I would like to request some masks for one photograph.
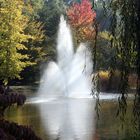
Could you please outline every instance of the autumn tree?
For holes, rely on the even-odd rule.
[[[93,40],[93,39],[95,36],[95,29],[93,25],[95,21],[96,15],[95,11],[92,10],[92,5],[90,1],[88,0],[82,0],[81,3],[74,3],[68,8],[67,13],[68,19],[70,24],[74,30],[75,31],[76,37],[77,42],[89,41]]]
[[[41,62],[47,60],[45,59],[44,58],[46,54],[46,50],[45,52],[46,45],[45,41],[47,37],[47,36],[44,35],[44,23],[39,20],[39,13],[42,8],[44,4],[44,0],[28,0],[24,1],[24,8],[23,13],[27,18],[28,16],[28,24],[24,30],[25,35],[26,34],[29,34],[33,37],[29,39],[27,43],[26,41],[24,44],[27,48],[28,49],[23,52],[27,54],[28,54],[29,58],[28,60],[33,63],[35,64],[27,67],[22,71],[20,75],[21,75],[22,79],[19,81],[25,84],[34,82],[40,78],[40,72],[39,74],[40,67]],[[15,80],[11,82],[14,83]]]
[[[27,47],[23,44],[28,41],[29,38],[32,38],[31,35],[27,35],[24,33],[24,29],[26,28],[28,22],[28,18],[27,17],[23,15],[24,2],[21,0],[0,0],[0,79],[4,81],[4,84],[8,84],[9,79],[20,78],[20,72],[27,66],[31,64],[28,60],[28,55],[23,53],[20,53],[27,49]]]
[[[39,79],[40,74],[39,72],[41,63],[45,61],[46,60],[45,57],[47,52],[45,50],[46,46],[45,46],[46,44],[44,42],[47,37],[44,34],[43,25],[42,23],[35,20],[30,20],[28,24],[28,27],[26,27],[25,32],[27,34],[29,34],[33,37],[32,38],[28,40],[29,41],[24,44],[27,46],[27,50],[25,50],[26,54],[28,54],[29,58],[28,60],[34,64],[35,65],[31,65],[25,68],[21,73],[22,80],[23,84],[24,82],[26,83],[33,82]]]

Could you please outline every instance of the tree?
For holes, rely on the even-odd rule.
[[[23,53],[20,53],[27,49],[27,47],[23,44],[28,41],[29,38],[31,38],[31,36],[24,33],[24,29],[26,28],[28,22],[28,18],[25,16],[24,16],[22,12],[24,7],[24,2],[21,0],[0,0],[0,77],[4,82],[4,84],[8,84],[9,79],[20,78],[20,73],[25,67],[30,65],[31,64],[28,60],[28,55]]]
[[[24,3],[26,7],[24,9],[24,14],[28,15],[29,16],[31,20],[35,20],[40,18],[39,13],[42,9],[44,4],[44,0],[24,0]]]
[[[45,45],[47,44],[44,44],[46,38],[47,38],[44,34],[43,25],[42,23],[37,21],[34,19],[35,20],[30,20],[27,27],[26,26],[25,33],[28,34],[32,35],[32,38],[28,40],[29,41],[24,44],[26,45],[28,49],[26,50],[25,50],[27,55],[28,53],[29,58],[28,60],[33,63],[35,64],[33,65],[31,65],[25,68],[21,73],[21,77],[23,78],[22,82],[25,83],[31,83],[39,79],[40,74],[39,69],[40,71],[40,64],[46,60],[45,57],[47,52],[45,50],[46,46]]]
[[[44,57],[50,60],[51,59],[55,59],[56,53],[55,49],[56,43],[57,32],[60,19],[60,15],[62,14],[65,15],[65,11],[66,7],[65,2],[62,0],[46,0],[48,1],[44,1],[44,3],[42,9],[40,9],[39,14],[38,12],[39,18],[37,20],[41,22],[42,24],[43,22],[43,28],[45,37],[46,37],[43,43],[43,44],[45,47],[46,57]],[[47,59],[42,59],[45,60]]]
[[[120,0],[118,1],[114,0],[110,0],[109,7],[106,8],[108,8],[112,11],[112,15],[113,15],[111,23],[111,34],[113,37],[111,40],[112,46],[114,46],[117,50],[117,54],[116,58],[120,60],[120,65],[121,79],[120,88],[121,98],[120,96],[118,100],[119,102],[119,107],[118,114],[119,114],[122,121],[126,120],[125,119],[124,117],[126,113],[127,109],[127,101],[128,85],[129,87],[128,78],[132,71],[133,72],[137,73],[137,90],[134,102],[134,108],[133,112],[134,116],[134,126],[138,131],[138,137],[139,139],[140,121],[140,38],[139,40],[140,32],[140,13],[139,15],[140,8],[140,4],[138,0]]]
[[[92,5],[89,0],[82,0],[82,2],[80,3],[73,3],[72,6],[69,7],[67,11],[67,14],[70,25],[71,25],[75,32],[76,36],[78,42],[85,41],[83,42],[88,41],[94,40],[93,39],[95,35],[95,30],[94,25],[93,25],[95,21],[96,15],[95,11],[92,10]]]
[[[40,16],[39,20],[44,23],[45,34],[50,37],[52,37],[56,35],[58,26],[59,24],[60,15],[63,14],[65,14],[65,9],[66,7],[64,2],[62,1],[64,0],[49,0],[45,1],[43,6],[39,13],[39,18]]]

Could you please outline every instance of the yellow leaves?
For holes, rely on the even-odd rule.
[[[21,44],[17,43],[19,44],[16,44],[17,51],[18,50],[27,50],[27,47],[25,45]]]
[[[78,38],[79,42],[84,41],[84,42],[88,41],[92,41],[94,39],[95,35],[95,29],[90,27],[91,26],[85,26],[75,29],[77,38]]]
[[[109,77],[109,71],[99,71],[99,77],[101,77],[103,79],[108,79]]]
[[[8,11],[8,10],[4,8],[0,8],[1,15],[3,13],[7,13]]]
[[[35,41],[43,41],[41,40],[45,37],[44,34],[43,27],[42,23],[34,21],[32,21],[28,23],[28,27],[26,28],[26,32],[28,32],[32,35],[32,39]]]
[[[3,79],[6,84],[7,84],[8,79],[19,78],[19,73],[27,66],[35,64],[28,61],[29,57],[27,54],[22,54],[20,50],[27,50],[27,48],[24,44],[26,43],[24,42],[28,42],[28,39],[33,39],[32,35],[26,35],[24,32],[25,29],[29,20],[24,14],[23,16],[24,1],[22,0],[3,0],[0,9],[0,50],[1,48],[0,56],[0,60],[2,60],[2,62],[0,65],[0,78]]]
[[[105,31],[104,32],[100,32],[99,35],[100,37],[106,40],[111,41],[112,38],[113,40],[113,37],[109,32]]]
[[[31,13],[33,9],[28,7],[28,5],[27,4],[25,8],[24,1],[22,0],[0,0],[0,51],[0,59],[2,62],[0,65],[0,79],[5,80],[3,81],[7,84],[8,83],[8,79],[20,78],[20,73],[25,67],[36,64],[38,59],[44,55],[40,47],[35,46],[35,44],[39,43],[43,40],[44,36],[43,25],[40,23],[34,21],[30,21],[29,17],[30,11]],[[30,54],[32,54],[32,57],[30,57]],[[27,11],[25,10],[29,10],[29,12]],[[23,14],[24,11],[24,16]],[[29,49],[30,51],[27,50]],[[32,61],[34,62],[29,62]]]

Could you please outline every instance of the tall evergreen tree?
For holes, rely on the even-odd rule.
[[[44,23],[44,28],[46,31],[45,33],[50,37],[54,36],[57,32],[57,28],[59,24],[60,15],[63,14],[65,14],[65,8],[66,8],[65,4],[63,0],[49,0],[45,1],[43,6],[42,11],[41,9],[39,16],[40,14],[40,19],[38,19]]]

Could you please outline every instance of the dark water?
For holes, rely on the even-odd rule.
[[[122,121],[120,121],[119,117],[116,117],[117,107],[118,109],[117,98],[115,95],[107,95],[109,99],[108,101],[103,94],[101,101],[100,99],[100,105],[101,103],[99,118],[97,118],[97,114],[95,110],[95,100],[91,99],[64,99],[46,100],[46,102],[40,102],[36,95],[35,89],[27,88],[27,86],[24,90],[22,86],[21,88],[18,88],[19,91],[24,93],[24,94],[28,95],[28,100],[26,104],[22,107],[18,108],[14,106],[8,110],[5,115],[6,119],[12,121],[17,122],[17,123],[30,126],[37,134],[39,136],[44,140],[53,140],[57,139],[64,140],[111,140],[132,139],[129,137],[133,135],[132,114],[132,100],[128,100],[128,109],[122,130]]]

